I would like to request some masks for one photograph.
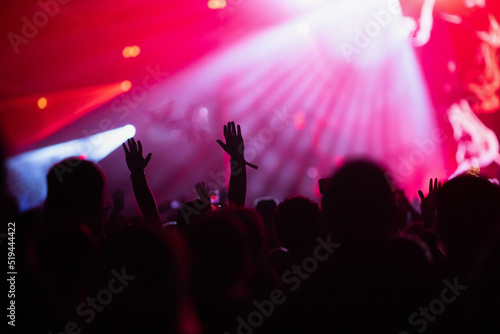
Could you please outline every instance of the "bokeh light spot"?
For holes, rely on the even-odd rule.
[[[227,4],[226,0],[209,0],[207,4],[209,9],[221,9],[225,8]]]
[[[295,127],[300,130],[304,128],[305,126],[305,116],[303,113],[299,112],[295,114]]]
[[[317,177],[318,176],[318,172],[317,168],[314,167],[310,167],[307,171],[307,173],[308,177],[313,178],[313,179]]]
[[[451,60],[449,61],[447,66],[449,71],[451,72],[449,73],[455,73],[457,69],[457,66],[455,62]]]
[[[140,47],[138,46],[128,46],[124,48],[122,52],[124,58],[132,58],[137,57],[140,53]]]
[[[39,109],[45,109],[47,106],[48,102],[46,98],[45,97],[41,97],[40,99],[39,97],[37,104]]]
[[[127,80],[126,80],[121,83],[121,89],[125,92],[129,91],[132,87],[132,85],[131,81]]]

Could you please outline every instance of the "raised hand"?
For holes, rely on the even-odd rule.
[[[235,126],[235,122],[228,122],[227,126],[224,124],[224,136],[226,143],[224,143],[220,140],[217,140],[218,143],[224,150],[227,153],[231,156],[231,159],[239,161],[244,161],[244,142],[241,134],[241,130],[240,125]]]
[[[433,179],[431,178],[429,182],[429,192],[427,197],[424,196],[422,191],[420,190],[419,189],[418,193],[421,199],[421,204],[432,202],[430,201],[435,202],[435,199],[436,193],[441,187],[441,182],[438,183],[438,179],[436,177],[434,180],[434,185],[433,183]]]
[[[227,153],[231,156],[231,159],[245,164],[255,169],[259,168],[258,167],[245,161],[244,156],[244,143],[241,131],[240,125],[235,126],[235,122],[228,122],[227,126],[224,126],[224,136],[226,143],[222,142],[221,140],[217,140],[217,142],[224,150]]]
[[[125,153],[127,166],[131,173],[131,177],[134,195],[144,217],[144,221],[147,227],[159,233],[163,233],[163,226],[161,218],[158,212],[156,201],[147,181],[144,169],[148,164],[153,153],[149,153],[145,159],[143,156],[143,150],[141,141],[136,142],[133,138],[127,139],[128,146],[123,142],[123,146]]]
[[[148,164],[151,158],[152,154],[153,153],[149,153],[145,159],[143,156],[143,150],[142,145],[140,140],[136,143],[133,137],[127,140],[128,146],[124,143],[122,145],[124,149],[126,157],[126,161],[128,169],[132,172],[143,171]]]
[[[438,179],[436,177],[433,184],[433,179],[431,178],[429,182],[429,192],[426,198],[420,189],[418,192],[421,202],[422,215],[424,219],[425,227],[435,228],[436,199],[436,195],[438,191],[441,187],[441,182],[438,183]]]

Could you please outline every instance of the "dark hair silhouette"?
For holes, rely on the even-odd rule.
[[[438,219],[437,230],[449,256],[454,257],[460,254],[468,254],[469,258],[482,247],[482,245],[489,241],[500,223],[500,188],[483,178],[471,175],[462,175],[451,180],[443,185],[442,189],[437,193],[437,209]]]
[[[45,223],[54,228],[73,225],[74,226],[84,225],[88,227],[94,235],[99,236],[103,235],[104,217],[104,188],[105,182],[104,175],[95,163],[75,157],[65,159],[54,165],[50,170],[47,176],[47,196],[44,209],[44,219]]]
[[[298,196],[286,199],[278,206],[274,221],[276,229],[276,234],[282,245],[290,251],[300,254],[305,254],[311,247],[316,245],[316,239],[319,235],[319,205],[305,197]]]
[[[390,182],[384,170],[372,162],[364,161],[353,161],[342,166],[339,170],[335,172],[322,200],[322,214],[326,228],[332,233],[332,238],[340,241],[375,240],[386,238],[393,235],[396,212],[394,199]]]

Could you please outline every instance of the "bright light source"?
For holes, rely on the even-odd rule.
[[[20,211],[25,211],[42,204],[46,196],[46,176],[52,165],[66,158],[75,156],[92,161],[97,162],[107,156],[129,138],[134,136],[136,131],[135,127],[129,124],[125,126],[91,136],[62,143],[28,152],[9,158],[6,162],[8,177],[7,179],[9,191],[17,198]]]
[[[131,89],[132,85],[131,81],[127,80],[126,80],[121,83],[121,89],[125,92],[129,91]]]
[[[221,9],[225,8],[227,4],[226,0],[209,0],[207,4],[208,8],[213,9]]]
[[[310,5],[320,2],[320,0],[296,0],[296,2],[302,5]]]
[[[140,53],[140,49],[139,46],[133,46],[132,49],[132,55],[133,57],[137,57]]]
[[[128,136],[126,137],[130,138],[134,137],[136,133],[136,129],[133,125],[129,124],[123,127],[124,132],[124,136]]]
[[[132,58],[136,57],[140,54],[140,50],[139,46],[128,46],[124,48],[122,52],[124,58]]]
[[[290,3],[295,6],[299,8],[305,9],[310,8],[319,4],[323,2],[324,3],[328,3],[327,1],[323,0],[285,0],[287,3],[288,4]]]
[[[300,33],[305,34],[307,34],[310,30],[310,28],[308,24],[304,23],[300,23],[297,27],[297,29]]]
[[[39,109],[45,109],[47,106],[48,102],[46,98],[45,97],[41,97],[40,99],[39,97],[37,104]]]

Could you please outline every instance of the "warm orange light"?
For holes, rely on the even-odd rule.
[[[45,109],[47,106],[48,101],[47,100],[45,97],[41,97],[40,99],[39,97],[37,104],[40,110],[41,109]]]
[[[226,0],[209,0],[207,4],[209,9],[221,9],[225,8],[227,4]]]
[[[123,49],[122,53],[125,58],[131,58],[136,57],[140,54],[140,50],[139,46],[128,46]]]
[[[132,45],[131,50],[132,57],[136,57],[140,54],[140,50],[139,46],[133,46]]]
[[[121,83],[121,89],[125,92],[129,91],[132,87],[132,83],[128,80],[126,80]]]

